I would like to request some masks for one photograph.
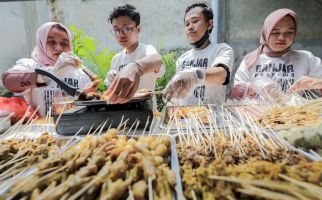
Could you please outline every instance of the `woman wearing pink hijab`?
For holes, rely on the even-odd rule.
[[[3,74],[2,80],[5,87],[9,90],[16,93],[22,93],[29,104],[35,109],[39,106],[38,112],[40,116],[45,116],[47,112],[52,105],[53,96],[57,90],[57,84],[35,73],[35,68],[43,68],[54,73],[66,82],[80,89],[91,86],[91,80],[89,76],[80,69],[81,63],[80,59],[72,53],[72,46],[71,35],[68,29],[62,24],[55,22],[49,22],[42,25],[38,30],[36,36],[36,46],[31,55],[32,59],[26,58],[21,59],[16,62],[16,65]]]
[[[267,85],[277,85],[283,92],[287,92],[291,86],[298,80],[304,77],[308,77],[303,82],[313,81],[322,77],[322,66],[321,59],[314,56],[311,52],[302,50],[292,50],[290,49],[295,39],[296,34],[298,30],[298,23],[297,14],[293,11],[289,9],[280,9],[271,13],[266,19],[263,26],[260,37],[260,46],[252,52],[246,55],[242,61],[235,75],[234,84],[230,97],[231,99],[235,98],[239,99],[247,97],[253,98],[258,95],[255,93]],[[291,88],[291,92],[297,90]],[[296,85],[302,85],[297,82]],[[306,90],[311,88],[302,88]],[[298,86],[297,89],[302,87]]]

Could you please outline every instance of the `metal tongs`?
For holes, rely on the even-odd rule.
[[[38,74],[48,77],[57,83],[60,87],[63,90],[69,95],[73,97],[75,97],[76,100],[86,100],[87,95],[85,91],[80,90],[77,88],[70,85],[66,83],[62,80],[50,72],[47,71],[42,69],[37,68],[36,70],[35,68],[35,73]]]

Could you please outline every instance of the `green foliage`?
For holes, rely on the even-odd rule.
[[[176,61],[178,57],[177,53],[175,52],[167,52],[162,55],[162,60],[163,64],[165,67],[165,74],[161,78],[157,79],[156,84],[156,90],[163,90],[166,86],[167,84],[175,73],[176,71]],[[157,100],[158,110],[161,111],[165,105],[165,104],[162,99],[162,95],[158,95],[157,98]]]
[[[107,73],[110,67],[111,61],[116,52],[113,51],[108,49],[104,49],[99,52],[96,51],[98,41],[95,38],[85,35],[83,31],[79,29],[72,25],[70,25],[70,29],[72,33],[73,37],[72,44],[73,48],[73,52],[83,60],[85,66],[89,68],[91,70],[96,74],[98,75],[99,79],[100,79],[104,80]],[[106,86],[102,82],[98,87],[98,91],[102,91],[106,90]]]
[[[14,94],[10,92],[4,88],[0,88],[0,96],[3,97],[12,97],[13,95]]]

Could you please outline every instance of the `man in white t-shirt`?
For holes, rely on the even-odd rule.
[[[233,49],[228,45],[223,43],[219,44],[211,43],[209,39],[209,33],[211,33],[213,26],[213,14],[211,9],[205,3],[196,3],[189,6],[186,10],[184,21],[186,35],[191,44],[194,48],[180,56],[176,63],[177,71],[175,75],[166,87],[163,97],[164,101],[167,101],[169,97],[176,99],[180,99],[181,104],[185,105],[206,104],[220,104],[225,100],[226,86],[229,82],[230,76],[230,71],[233,64]]]
[[[109,103],[124,103],[130,100],[138,89],[146,89],[154,91],[156,79],[160,77],[164,74],[164,69],[162,66],[162,62],[161,57],[153,46],[139,43],[138,39],[138,35],[141,30],[140,25],[140,14],[134,7],[126,3],[125,5],[119,6],[113,9],[112,13],[110,14],[109,19],[112,25],[112,32],[118,42],[124,49],[115,55],[112,60],[110,69],[104,82],[109,88],[107,92],[109,99]],[[156,100],[154,96],[153,101],[153,107],[156,112]]]

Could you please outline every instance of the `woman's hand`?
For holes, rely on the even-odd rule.
[[[247,91],[246,96],[250,98],[256,98],[257,94],[255,89],[253,85],[251,84],[249,84],[247,88]]]
[[[54,71],[58,71],[62,68],[66,66],[72,66],[77,67],[75,68],[81,67],[82,63],[79,57],[74,54],[71,52],[62,52],[64,53],[60,54],[54,66]]]
[[[112,104],[121,103],[125,103],[129,101],[134,95],[138,88],[140,81],[140,77],[143,75],[142,70],[138,64],[134,63],[130,63],[124,67],[116,76],[108,89],[108,91],[103,95],[108,97],[108,102]]]
[[[288,92],[295,92],[303,90],[316,89],[322,89],[322,79],[315,78],[307,76],[304,76],[302,77],[296,81],[295,82],[288,90]]]

